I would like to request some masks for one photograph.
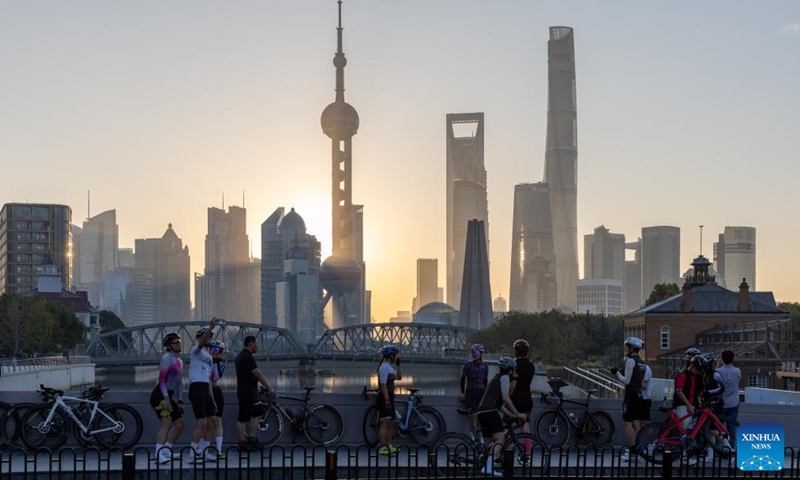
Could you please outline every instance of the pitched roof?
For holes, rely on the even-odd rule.
[[[739,292],[735,292],[722,287],[715,283],[710,283],[691,289],[693,309],[691,313],[745,313],[739,311]],[[643,314],[681,313],[682,292],[630,313],[625,316],[637,316]],[[751,311],[748,313],[768,313],[783,314],[788,313],[776,305],[772,292],[753,292],[749,293]]]

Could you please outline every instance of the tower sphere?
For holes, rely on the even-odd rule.
[[[359,286],[361,279],[361,268],[357,261],[346,257],[330,256],[321,264],[319,274],[321,284],[326,291],[333,293],[345,293],[354,291]]]
[[[328,105],[321,114],[321,126],[324,133],[332,139],[339,140],[352,137],[357,133],[359,125],[359,117],[354,107],[345,102],[335,102]]]

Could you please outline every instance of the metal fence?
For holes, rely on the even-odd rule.
[[[434,452],[425,447],[403,449],[389,456],[378,455],[375,448],[341,446],[329,449],[296,445],[243,452],[234,447],[228,448],[216,462],[194,463],[192,450],[188,446],[181,451],[181,458],[161,464],[154,461],[152,448],[140,447],[131,452],[65,449],[53,452],[42,450],[33,453],[19,449],[0,451],[0,475],[4,480],[57,478],[138,480],[143,479],[317,479],[334,480],[338,479],[461,478],[489,478],[478,469],[453,469],[448,460],[448,452]],[[800,465],[797,448],[785,449],[783,470],[754,472],[738,470],[735,458],[706,461],[701,457],[696,465],[688,466],[677,460],[660,466],[650,464],[636,456],[629,462],[621,460],[621,451],[610,447],[601,449],[574,446],[550,451],[548,467],[542,472],[540,461],[530,462],[530,467],[517,466],[514,458],[504,458],[504,478],[701,478],[800,478]]]
[[[4,360],[0,361],[0,369],[2,369],[2,373],[25,372],[66,366],[71,365],[86,365],[92,363],[92,359],[88,356],[47,356],[25,359],[18,359]]]

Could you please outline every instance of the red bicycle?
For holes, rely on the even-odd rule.
[[[658,411],[668,413],[668,422],[653,422],[641,428],[637,435],[636,442],[637,454],[648,462],[659,465],[664,462],[664,452],[671,451],[673,460],[679,460],[683,451],[689,457],[705,453],[707,447],[711,447],[717,455],[723,458],[730,458],[732,452],[729,432],[725,424],[739,425],[735,419],[724,416],[717,416],[712,412],[713,402],[702,406],[693,414],[687,414],[679,418],[667,404],[665,399]],[[694,416],[691,431],[685,434],[681,425],[684,420]]]

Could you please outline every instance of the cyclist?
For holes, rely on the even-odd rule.
[[[522,421],[526,420],[527,415],[518,411],[511,400],[510,393],[510,385],[518,364],[515,359],[510,357],[502,357],[499,362],[499,372],[489,381],[484,395],[478,407],[478,420],[481,426],[482,434],[487,443],[493,440],[494,446],[487,457],[486,463],[481,473],[500,477],[504,474],[494,467],[494,459],[500,460],[500,455],[504,442],[504,430],[501,412],[506,415],[517,417]]]
[[[681,427],[684,431],[684,434],[688,434],[691,430],[693,422],[692,417],[686,415],[694,415],[696,411],[698,393],[702,388],[702,374],[706,367],[706,360],[700,355],[695,355],[692,359],[688,369],[681,372],[675,380],[673,400],[673,406],[674,414],[679,418],[685,417],[681,423]]]
[[[721,377],[724,386],[723,401],[723,415],[734,420],[738,419],[739,401],[739,384],[741,380],[741,370],[737,367],[733,366],[735,355],[733,351],[729,350],[725,350],[721,354],[722,365],[717,370]],[[735,422],[728,422],[726,426],[730,434],[730,443],[733,451],[736,447],[736,438],[737,428]]]
[[[623,428],[630,448],[622,450],[621,461],[630,461],[631,452],[635,452],[636,438],[641,417],[641,396],[644,378],[647,366],[640,358],[639,352],[644,346],[643,341],[636,337],[628,337],[624,343],[624,348],[626,359],[624,374],[615,368],[610,369],[625,386],[625,391],[622,409]]]
[[[515,352],[516,368],[516,379],[513,379],[510,389],[511,392],[510,397],[517,411],[526,415],[522,428],[522,432],[526,433],[530,433],[530,414],[533,408],[533,402],[530,389],[536,370],[534,364],[527,358],[530,350],[530,343],[523,339],[519,339],[514,342],[513,347]],[[532,440],[524,437],[523,442],[525,453],[530,454],[532,446]]]
[[[162,338],[162,343],[166,351],[159,362],[159,374],[157,383],[151,394],[150,403],[160,420],[161,424],[156,436],[155,456],[159,463],[166,463],[173,459],[180,459],[180,452],[172,452],[172,446],[182,432],[185,426],[183,418],[183,384],[182,379],[183,363],[179,356],[181,352],[181,336],[176,332],[169,332]]]
[[[685,353],[686,355],[686,362],[684,368],[680,371],[688,371],[689,368],[691,363],[692,358],[693,358],[698,355],[701,355],[701,351],[694,347],[690,347],[692,348],[687,349]],[[676,377],[677,379],[677,374]]]
[[[701,393],[703,405],[707,406],[717,417],[722,414],[723,406],[722,397],[724,393],[724,384],[721,374],[715,370],[715,367],[717,359],[713,353],[700,354],[706,360],[706,366],[702,375],[702,389]],[[707,460],[713,460],[713,449],[708,447],[706,453]],[[710,432],[714,438],[718,438],[718,430],[712,428]]]
[[[209,419],[216,415],[216,406],[214,400],[210,381],[214,365],[213,358],[209,352],[213,329],[217,323],[216,317],[211,319],[210,326],[198,329],[196,336],[197,341],[190,351],[189,378],[189,395],[196,421],[196,426],[192,434],[191,446],[195,454],[194,461],[199,463],[204,460],[217,461],[217,456],[206,451],[207,443],[205,439],[210,437],[214,430],[209,427]]]
[[[485,351],[484,347],[480,344],[473,344],[471,350],[472,360],[465,363],[462,369],[460,381],[460,385],[461,393],[458,398],[460,402],[465,403],[466,407],[471,410],[476,410],[479,403],[485,392],[485,389],[488,382],[488,365],[483,361],[482,356]]]
[[[213,433],[214,436],[218,457],[222,457],[223,428],[222,423],[222,418],[224,406],[224,396],[219,381],[226,368],[224,353],[225,345],[223,341],[211,341],[210,348],[210,352],[214,363],[211,374],[210,379],[212,386],[214,402],[216,406],[216,411],[214,416],[210,417],[211,428],[207,430],[206,441],[210,441],[210,437]]]
[[[384,455],[397,452],[397,448],[391,445],[392,439],[394,434],[395,412],[394,400],[395,396],[395,381],[403,379],[400,369],[399,349],[392,345],[386,345],[380,349],[382,357],[377,370],[379,383],[379,393],[376,398],[376,407],[379,412],[379,428],[378,432],[379,454]]]

